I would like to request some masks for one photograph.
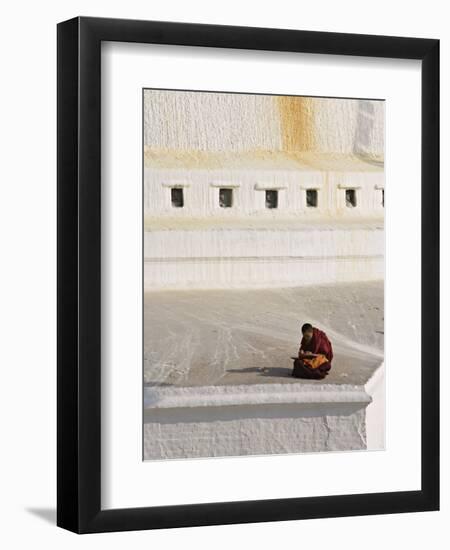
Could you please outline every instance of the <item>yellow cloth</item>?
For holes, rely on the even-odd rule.
[[[308,366],[313,369],[317,368],[323,364],[328,362],[328,360],[325,355],[320,354],[316,357],[309,359],[306,358],[302,359],[304,363]]]

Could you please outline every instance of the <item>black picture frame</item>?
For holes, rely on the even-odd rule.
[[[57,132],[58,154],[57,184],[58,228],[57,392],[57,525],[78,533],[85,533],[255,522],[438,510],[439,506],[439,40],[426,39],[179,23],[78,17],[59,24],[57,30],[58,52],[58,79]],[[101,125],[100,52],[102,41],[109,41],[342,55],[422,60],[422,66],[422,169],[422,263],[421,328],[422,356],[421,399],[421,490],[414,491],[200,504],[101,510],[101,367],[101,296],[100,171],[101,163],[100,130]]]

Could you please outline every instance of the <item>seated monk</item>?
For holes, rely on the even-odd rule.
[[[297,378],[314,379],[323,379],[328,373],[331,368],[331,363],[333,356],[332,344],[324,332],[314,327],[310,323],[305,323],[302,327],[302,338],[297,360],[295,359],[292,375]]]

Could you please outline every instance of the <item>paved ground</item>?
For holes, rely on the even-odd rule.
[[[295,288],[254,290],[206,290],[166,291],[146,293],[144,301],[144,381],[146,386],[194,386],[277,383],[308,383],[291,377],[292,357],[297,355],[301,324],[308,321],[326,331],[332,342],[335,356],[331,373],[326,379],[315,383],[364,384],[383,360],[384,322],[384,291],[382,282],[370,282]]]

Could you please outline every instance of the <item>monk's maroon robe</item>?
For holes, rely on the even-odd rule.
[[[326,333],[317,328],[313,327],[313,335],[310,341],[306,342],[304,336],[302,339],[300,344],[300,348],[304,351],[310,352],[314,354],[322,354],[326,356],[329,362],[331,362],[333,358],[333,352],[331,343],[326,334]]]
[[[331,362],[333,358],[333,352],[331,343],[324,331],[313,327],[313,335],[309,343],[303,337],[300,344],[300,349],[306,352],[310,352],[314,354],[323,354],[328,360],[328,362],[321,365],[315,369],[312,368],[299,358],[294,361],[293,377],[313,379],[323,379],[328,373],[331,368]]]

